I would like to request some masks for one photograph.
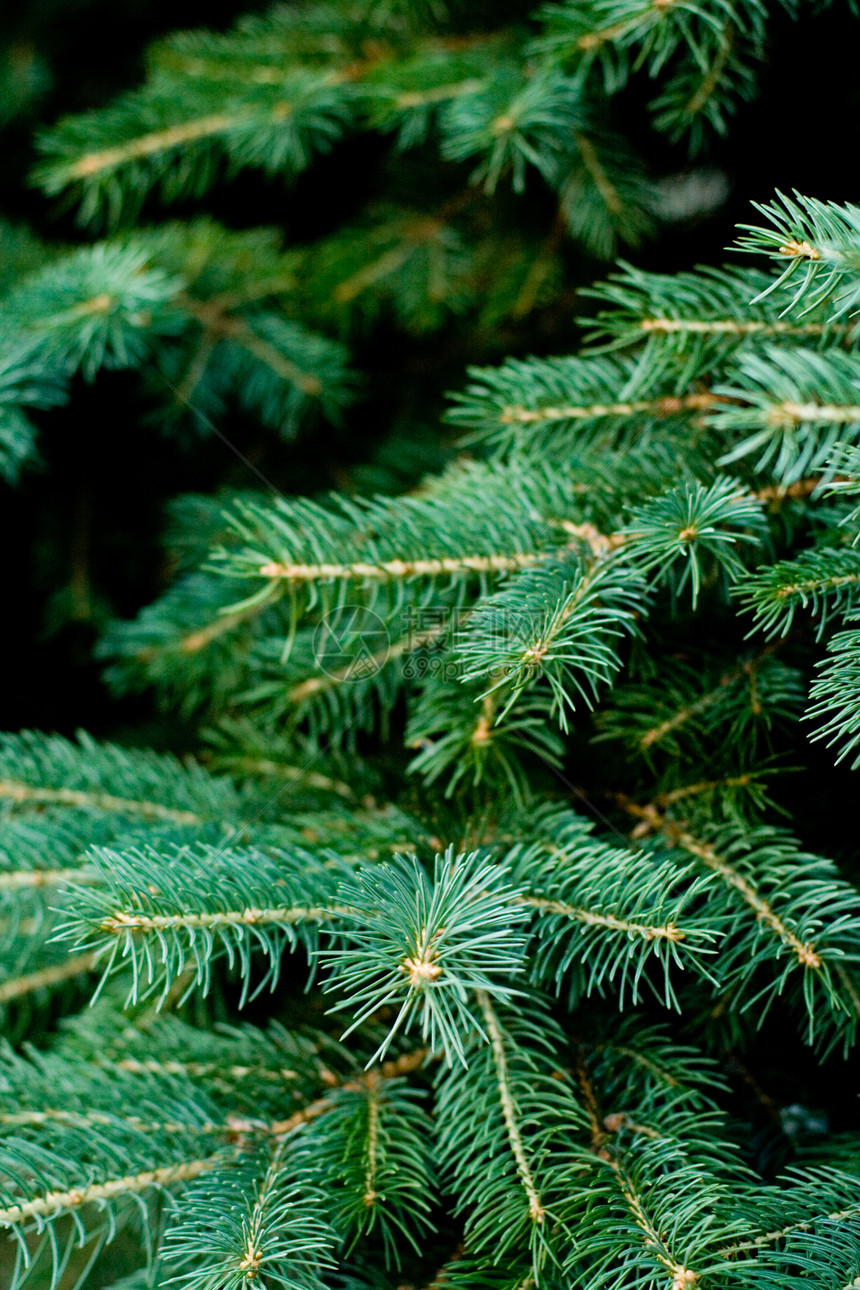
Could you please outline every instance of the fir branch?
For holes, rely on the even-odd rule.
[[[234,114],[221,112],[186,121],[164,129],[145,134],[122,145],[117,145],[86,154],[67,165],[64,178],[67,182],[91,177],[102,171],[115,168],[128,162],[173,149],[205,137],[222,133],[236,127],[239,122]]]
[[[753,789],[766,772],[737,774],[729,775],[719,779],[703,781],[682,785],[677,788],[660,792],[650,801],[642,805],[631,801],[622,794],[616,794],[614,800],[629,813],[639,818],[640,822],[631,833],[631,841],[637,841],[662,828],[664,816],[679,803],[703,796],[711,799],[722,790],[729,792],[738,789]]]
[[[556,914],[591,926],[604,928],[632,936],[642,937],[647,941],[664,939],[675,942],[685,939],[687,934],[675,924],[656,925],[626,920],[610,914],[602,914],[583,908],[578,908],[562,902],[539,897],[521,896],[517,901],[543,914]]]
[[[796,191],[791,198],[778,192],[776,200],[767,205],[752,203],[767,222],[766,226],[741,225],[746,235],[738,239],[739,249],[754,253],[764,252],[785,265],[768,289],[772,291],[784,287],[794,293],[784,311],[797,315],[820,306],[827,306],[833,319],[839,320],[854,313],[859,299],[858,282],[860,271],[857,249],[860,232],[860,209],[850,204],[839,205],[804,197]]]
[[[851,1285],[857,1263],[858,1208],[856,1178],[837,1169],[821,1168],[808,1171],[794,1168],[779,1181],[779,1185],[760,1189],[754,1200],[758,1230],[725,1246],[719,1253],[728,1260],[728,1268],[745,1279],[783,1284],[797,1290],[811,1274],[827,1277],[828,1283],[837,1286]]]
[[[540,469],[527,479],[503,469],[468,464],[453,468],[418,496],[353,500],[335,496],[326,507],[306,501],[277,499],[268,505],[237,505],[229,519],[241,546],[215,552],[218,569],[230,575],[307,586],[311,604],[320,603],[324,611],[344,604],[345,584],[352,581],[380,584],[405,582],[417,578],[485,578],[518,566],[539,563],[554,542],[545,522],[563,505],[564,484]],[[271,593],[266,582],[248,603]],[[344,584],[326,593],[325,583]],[[475,496],[481,496],[481,508],[476,513]],[[373,608],[374,594],[370,594],[367,607]]]
[[[606,1105],[623,1105],[628,1113],[639,1118],[660,1118],[665,1111],[682,1105],[697,1112],[716,1109],[715,1096],[727,1088],[726,1082],[717,1062],[694,1047],[676,1043],[667,1028],[662,1026],[644,1027],[629,1016],[618,1025],[615,1020],[607,1037],[589,1041],[578,1041],[576,1049],[578,1054],[577,1079],[582,1083],[590,1080],[592,1089],[591,1103],[596,1107],[595,1087],[599,1087]]]
[[[398,1079],[385,1079],[378,1070],[367,1072],[360,1081],[351,1081],[329,1095],[327,1109],[300,1140],[312,1173],[327,1192],[335,1186],[337,1199],[332,1209],[332,1223],[350,1250],[359,1238],[378,1232],[382,1237],[386,1263],[400,1265],[403,1240],[417,1250],[431,1226],[429,1217],[435,1185],[428,1148],[430,1121],[420,1104],[423,1094]]]
[[[459,557],[385,561],[375,564],[357,561],[349,564],[284,564],[273,561],[262,565],[258,572],[262,577],[293,582],[308,582],[334,579],[349,580],[383,580],[418,577],[435,577],[446,574],[491,573],[507,572],[511,568],[528,566],[540,562],[541,555],[531,552],[514,552],[509,554],[489,555],[464,555]]]
[[[16,483],[23,466],[32,458],[35,450],[35,429],[28,418],[26,409],[48,408],[66,402],[66,383],[63,374],[44,362],[29,338],[16,337],[14,325],[10,327],[7,322],[2,326],[4,353],[0,361],[0,474],[8,484]]]
[[[503,874],[476,853],[456,858],[452,849],[436,859],[432,882],[415,857],[357,871],[357,883],[342,886],[337,898],[347,912],[341,948],[324,952],[332,967],[328,989],[347,989],[346,1005],[354,1016],[348,1035],[384,1005],[399,1008],[388,1034],[372,1060],[384,1055],[395,1034],[417,1020],[432,1049],[441,1046],[448,1061],[465,1063],[463,1034],[480,1025],[471,1006],[470,992],[480,988],[505,1001],[517,992],[504,982],[520,971],[524,941],[519,929],[527,914],[511,904],[512,891]]]
[[[737,548],[739,543],[760,544],[764,527],[760,506],[756,499],[745,493],[731,478],[719,477],[709,488],[701,484],[678,486],[634,511],[623,532],[629,536],[625,549],[630,563],[646,573],[658,568],[658,580],[671,580],[674,596],[679,595],[689,581],[695,610],[703,580],[703,558],[716,568],[723,583],[733,583],[744,571],[743,560]],[[680,573],[676,573],[678,562],[682,565]]]
[[[637,1180],[625,1166],[610,1155],[607,1162],[615,1173],[623,1200],[648,1252],[671,1278],[671,1290],[694,1290],[700,1280],[700,1275],[681,1260],[660,1232],[655,1222],[651,1217],[637,1186]]]
[[[100,368],[138,367],[151,353],[157,340],[173,336],[182,326],[177,302],[183,279],[151,262],[151,247],[145,237],[132,237],[80,248],[28,277],[4,298],[1,311],[3,322],[21,341],[42,370],[64,382],[78,371],[91,382]]]
[[[0,870],[0,894],[32,889],[55,888],[63,888],[71,884],[84,884],[94,877],[92,871],[86,868],[68,869]]]
[[[608,1286],[621,1269],[639,1276],[644,1284],[682,1290],[723,1271],[723,1259],[714,1256],[712,1227],[725,1231],[738,1230],[731,1214],[725,1173],[727,1165],[735,1187],[746,1182],[735,1152],[708,1137],[719,1124],[704,1111],[698,1093],[678,1092],[678,1080],[641,1081],[648,1064],[631,1068],[629,1059],[615,1064],[620,1053],[609,1048],[593,1068],[579,1045],[575,1071],[589,1122],[591,1168],[587,1182],[579,1186],[570,1201],[570,1219],[599,1210],[598,1223],[589,1222],[572,1248],[567,1267],[571,1274],[587,1275],[594,1286]],[[602,1095],[625,1098],[629,1110],[606,1113],[597,1089]],[[673,1194],[687,1199],[674,1205],[675,1222],[666,1222],[673,1209]],[[640,1116],[656,1120],[656,1125],[641,1122]],[[701,1221],[701,1208],[707,1208],[707,1221]]]
[[[711,392],[679,390],[662,365],[649,366],[626,359],[587,356],[549,359],[509,360],[499,368],[468,370],[473,382],[456,399],[447,419],[471,430],[471,439],[489,443],[502,449],[525,444],[532,448],[538,441],[545,450],[558,445],[605,443],[616,448],[649,421],[682,421],[711,407],[719,400]]]
[[[559,214],[571,235],[593,255],[607,260],[613,255],[620,240],[634,247],[654,232],[655,221],[652,217],[654,195],[648,180],[637,159],[618,138],[608,134],[605,129],[576,130],[573,134],[575,149],[556,179],[559,195]]]
[[[306,1175],[291,1161],[287,1143],[280,1143],[269,1153],[262,1152],[209,1173],[186,1193],[179,1216],[168,1228],[162,1249],[167,1271],[175,1272],[166,1282],[195,1290],[236,1290],[262,1278],[262,1283],[301,1287],[305,1290],[322,1290],[321,1274],[332,1265],[334,1234],[318,1213],[320,1197],[308,1187]]]
[[[853,921],[856,893],[829,862],[798,850],[787,837],[769,829],[710,828],[711,837],[698,837],[653,808],[642,808],[619,796],[619,804],[658,831],[665,842],[696,859],[707,873],[714,874],[730,898],[723,905],[725,939],[721,943],[714,976],[737,992],[734,1006],[748,1008],[754,1002],[763,1003],[765,1013],[775,997],[794,982],[810,1042],[815,1036],[843,1034],[849,1042],[859,1020],[857,988],[852,977],[857,959]],[[769,964],[774,980],[760,988],[749,1002],[740,1003],[760,966]],[[715,915],[720,904],[713,889],[708,902]],[[753,914],[755,938],[750,944],[748,915]],[[736,896],[746,913],[738,923]],[[794,972],[802,973],[798,988]]]
[[[91,1203],[104,1203],[146,1191],[152,1188],[162,1188],[188,1181],[217,1166],[222,1157],[216,1155],[117,1178],[109,1178],[85,1187],[47,1192],[44,1196],[21,1202],[0,1209],[0,1225],[12,1226],[24,1223],[31,1219],[48,1219]]]
[[[463,663],[463,681],[490,681],[489,693],[498,692],[501,702],[498,720],[502,720],[524,690],[541,678],[549,684],[553,698],[551,713],[567,729],[567,709],[575,710],[578,698],[591,708],[601,687],[609,683],[621,664],[615,643],[631,632],[644,606],[644,588],[630,569],[619,563],[611,564],[601,557],[591,563],[556,563],[510,580],[503,590],[482,600],[470,616],[457,642],[457,651]],[[592,540],[596,547],[602,534]]]
[[[662,62],[683,36],[683,19],[696,10],[685,0],[641,0],[634,6],[619,3],[586,6],[581,10],[563,3],[548,6],[544,11],[548,30],[540,45],[546,52],[590,54],[602,50],[605,46],[618,44],[622,48],[643,41],[646,50]]]
[[[268,959],[268,969],[254,992],[276,983],[283,949],[301,944],[315,950],[318,923],[332,917],[331,902],[342,866],[318,860],[305,852],[243,851],[202,846],[161,853],[152,848],[121,852],[104,849],[92,853],[93,861],[102,874],[102,885],[76,890],[62,935],[97,952],[102,969],[102,984],[128,960],[132,970],[130,997],[135,999],[160,985],[162,1001],[173,983],[190,966],[192,974],[186,993],[196,985],[208,992],[213,959],[221,955],[241,972],[243,1000],[251,990],[251,950],[259,948]],[[288,898],[284,904],[272,907],[265,902],[273,891]]]
[[[533,1276],[539,1281],[572,1238],[559,1219],[568,1195],[584,1168],[583,1154],[574,1137],[585,1121],[559,1057],[561,1037],[538,998],[533,998],[526,1017],[521,1009],[500,1011],[490,1002],[483,1015],[490,1043],[475,1035],[469,1040],[469,1073],[455,1066],[440,1071],[437,1086],[437,1130],[442,1168],[455,1197],[454,1214],[466,1213],[464,1243],[477,1254],[491,1254],[495,1261],[528,1247]],[[517,1284],[527,1268],[509,1283]]]
[[[646,344],[651,360],[658,364],[670,360],[681,363],[690,377],[724,361],[740,345],[747,347],[771,340],[784,344],[807,343],[854,345],[859,334],[853,323],[834,323],[822,306],[800,319],[781,317],[781,302],[767,291],[774,278],[761,271],[731,267],[701,268],[692,273],[662,274],[648,272],[622,261],[620,272],[610,275],[608,280],[582,292],[602,305],[596,319],[582,319],[593,327],[586,339],[601,352]]]
[[[478,998],[486,1023],[497,1077],[501,1107],[511,1151],[514,1157],[519,1177],[527,1198],[529,1219],[536,1224],[542,1224],[547,1216],[533,1177],[518,1124],[516,1110],[510,1089],[508,1065],[503,1036],[490,1000],[485,991],[478,991]]]
[[[761,682],[758,678],[754,686],[753,677],[772,655],[773,647],[769,647],[742,662],[736,667],[723,672],[716,685],[706,691],[693,702],[680,707],[673,715],[650,727],[639,738],[641,749],[649,749],[674,734],[684,725],[705,713],[724,699],[726,690],[738,682],[750,686],[750,701],[753,709],[760,705]]]
[[[739,1284],[843,1287],[859,1270],[858,1142],[820,1127],[795,1074],[797,1039],[779,1032],[784,1079],[767,1103],[739,1055],[768,1015],[793,1015],[835,1072],[835,1045],[852,1046],[860,1017],[858,892],[835,865],[768,825],[766,784],[792,749],[809,667],[804,636],[746,651],[735,641],[734,596],[769,634],[786,636],[801,609],[813,613],[820,636],[847,612],[812,685],[815,733],[854,755],[860,742],[860,632],[854,631],[860,451],[860,208],[794,197],[760,208],[770,230],[747,229],[744,248],[771,257],[763,269],[650,274],[625,266],[597,291],[596,351],[475,369],[452,414],[475,450],[415,483],[452,446],[420,428],[354,461],[339,495],[317,499],[245,494],[185,498],[174,508],[166,563],[179,581],[134,623],[114,626],[102,648],[117,690],[155,687],[171,728],[208,719],[206,765],[80,739],[0,735],[0,999],[27,1054],[0,1052],[0,1223],[12,1231],[11,1287],[104,1284],[238,1290],[252,1283],[292,1290],[377,1290],[398,1280],[459,1290],[718,1290]],[[284,252],[278,229],[228,231],[204,216],[62,252],[11,249],[0,308],[0,470],[13,477],[34,449],[30,412],[70,399],[103,368],[126,368],[171,391],[168,432],[190,416],[201,435],[236,412],[287,437],[310,417],[334,423],[357,391],[339,335],[371,345],[378,324],[415,336],[474,324],[486,355],[532,312],[549,336],[567,308],[567,235],[595,256],[648,234],[652,209],[672,220],[706,173],[671,176],[652,190],[639,159],[603,125],[627,82],[658,130],[697,149],[752,94],[767,35],[765,0],[560,0],[537,14],[536,40],[518,26],[472,34],[437,1],[321,2],[246,17],[229,33],[179,33],[153,51],[145,85],[101,111],[58,123],[44,142],[43,188],[78,202],[82,220],[128,221],[145,203],[195,200],[248,167],[290,181],[350,131],[381,131],[398,151],[369,207],[323,237]],[[287,989],[267,1030],[220,1022],[277,976],[293,949],[324,979],[305,1004]],[[563,804],[586,764],[595,795],[631,816],[633,846],[619,846]],[[730,1089],[719,1066],[647,1020],[652,996],[745,1081]],[[122,1225],[143,1269],[126,1277],[100,1254]],[[350,1047],[305,1026],[328,991]],[[525,236],[498,190],[508,181],[538,212]],[[101,973],[95,1007],[64,1017],[91,970]],[[835,1162],[770,1182],[787,1156]],[[161,1012],[198,994],[193,1024]],[[441,198],[425,184],[434,155],[445,163]],[[591,750],[592,727],[625,748]],[[420,1049],[393,1047],[417,1025]]]
[[[386,664],[396,662],[404,656],[421,650],[426,646],[435,643],[449,629],[445,621],[422,631],[414,632],[385,647],[366,661],[367,670],[374,676]],[[298,706],[321,693],[355,680],[356,665],[352,662],[332,671],[314,675],[292,687],[288,692],[287,699],[290,704]]]
[[[97,648],[98,656],[109,661],[105,676],[116,694],[138,691],[148,685],[155,686],[161,704],[179,704],[184,714],[219,711],[241,683],[246,655],[252,644],[282,620],[276,605],[277,588],[237,611],[231,608],[243,594],[246,586],[238,580],[219,577],[209,572],[196,571],[179,579],[159,600],[143,609],[134,621],[111,623]]]
[[[243,796],[229,778],[210,776],[201,766],[167,755],[100,744],[82,732],[76,742],[32,732],[0,736],[0,781],[3,795],[23,807],[40,807],[53,803],[75,810],[124,814],[146,820],[199,825],[203,819],[232,817],[242,808]]]
[[[514,192],[523,192],[527,166],[533,166],[546,178],[551,178],[568,149],[570,136],[582,123],[579,84],[557,68],[537,67],[531,76],[525,78],[520,69],[500,69],[500,73],[474,93],[447,101],[441,112],[442,156],[453,161],[480,159],[470,177],[473,183],[482,182],[486,193],[493,193],[503,175],[509,174]]]
[[[801,673],[778,656],[780,642],[771,642],[760,650],[732,659],[707,657],[697,659],[695,666],[673,658],[657,670],[657,685],[629,683],[616,689],[614,708],[600,715],[601,740],[622,740],[635,755],[644,757],[650,770],[662,765],[670,775],[678,766],[678,759],[697,761],[700,749],[707,748],[711,768],[725,759],[721,750],[730,745],[733,754],[724,769],[729,776],[739,769],[739,757],[749,766],[772,745],[773,733],[795,719],[802,709],[804,694]]]
[[[550,767],[559,766],[563,746],[556,733],[549,728],[546,719],[552,703],[548,695],[533,692],[520,698],[501,721],[496,721],[499,693],[492,691],[481,694],[480,687],[464,685],[453,691],[434,685],[426,684],[413,711],[407,731],[407,745],[419,750],[407,769],[412,773],[422,775],[428,785],[446,775],[445,797],[450,798],[463,786],[502,786],[504,792],[511,794],[515,803],[521,806],[528,796],[527,782],[522,760],[523,753]]]
[[[860,403],[858,399],[860,364],[854,356],[833,350],[824,354],[800,348],[779,348],[768,343],[759,353],[739,353],[727,382],[716,387],[726,401],[709,415],[709,423],[714,432],[731,440],[740,434],[740,441],[730,445],[719,461],[728,464],[758,453],[754,468],[758,472],[770,468],[781,483],[791,484],[811,473],[821,473],[825,480],[833,476],[831,461],[837,443],[849,445],[860,431]]]
[[[506,424],[514,422],[524,424],[565,420],[589,419],[614,416],[653,415],[673,415],[693,410],[698,411],[711,407],[716,400],[709,392],[697,394],[648,400],[632,401],[603,405],[595,404],[580,406],[527,408],[519,407],[505,407],[499,419]]]
[[[786,636],[791,631],[798,609],[807,610],[817,618],[816,635],[819,640],[826,631],[832,614],[850,612],[856,604],[860,590],[860,553],[853,547],[823,546],[802,551],[791,560],[778,561],[764,566],[746,579],[735,591],[745,611],[754,614],[755,624],[770,636]]]
[[[853,980],[857,958],[854,931],[855,890],[840,879],[834,865],[795,849],[784,837],[761,829],[742,839],[730,829],[710,840],[696,838],[668,822],[663,830],[669,841],[697,859],[742,901],[760,931],[756,950],[742,949],[743,940],[729,939],[721,954],[724,979],[734,980],[743,992],[752,981],[757,964],[771,960],[774,979],[753,997],[767,1006],[774,996],[792,983],[794,971],[801,974],[800,988],[795,984],[798,1009],[804,1015],[808,1038],[840,1035],[850,1039],[858,1023],[857,990]],[[767,947],[764,929],[774,940]]]
[[[567,979],[570,1000],[595,993],[614,995],[623,1009],[628,995],[637,1002],[645,992],[653,992],[666,1007],[678,1007],[672,978],[675,971],[686,969],[710,977],[709,957],[716,957],[725,931],[722,919],[698,911],[697,904],[707,894],[707,883],[696,882],[688,866],[656,862],[654,857],[614,848],[583,834],[552,848],[548,853],[536,845],[516,845],[504,858],[515,880],[528,885],[528,893],[515,898],[533,911],[531,977],[536,984],[558,990]]]
[[[104,916],[100,925],[105,932],[119,934],[126,931],[146,933],[167,930],[193,930],[225,926],[253,926],[272,924],[278,926],[307,920],[320,921],[335,916],[336,912],[321,908],[279,907],[263,908],[252,907],[244,909],[202,913],[191,913],[174,915],[130,914],[120,910],[116,914]]]
[[[757,919],[771,930],[796,956],[799,963],[804,967],[820,969],[822,960],[812,943],[802,941],[795,933],[779,916],[768,901],[762,897],[753,884],[747,879],[724,857],[719,855],[712,844],[703,843],[687,833],[670,829],[668,834],[678,846],[693,855],[737,892],[753,911]]]
[[[45,158],[35,177],[47,193],[54,194],[70,187],[81,195],[83,218],[118,220],[129,206],[133,210],[150,188],[158,186],[170,197],[211,184],[217,170],[218,148],[235,164],[303,170],[314,151],[327,151],[341,132],[351,95],[348,85],[333,83],[329,75],[300,68],[291,69],[275,84],[233,84],[226,87],[217,80],[180,83],[166,71],[156,71],[148,86],[125,96],[106,111],[64,120],[40,141]]]
[[[817,672],[810,691],[811,704],[806,715],[808,719],[816,721],[817,726],[811,737],[815,740],[826,740],[828,748],[836,745],[840,749],[837,762],[853,754],[852,768],[856,767],[860,759],[856,752],[860,739],[860,723],[858,719],[857,696],[860,689],[860,632],[855,627],[835,634],[830,643],[827,655],[818,665]]]

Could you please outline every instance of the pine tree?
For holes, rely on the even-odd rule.
[[[584,295],[587,335],[576,353],[475,365],[448,401],[449,452],[400,426],[366,472],[370,489],[287,496],[265,482],[174,499],[166,536],[172,583],[134,618],[111,622],[97,647],[114,694],[146,694],[194,740],[193,755],[35,731],[0,735],[0,1223],[9,1238],[0,1266],[10,1290],[285,1287],[294,1290],[718,1290],[860,1286],[860,1123],[833,1090],[853,1070],[860,1004],[860,903],[846,817],[825,820],[860,765],[860,206],[791,194],[757,206],[725,267],[661,274],[622,261]],[[0,466],[12,484],[29,468],[54,414],[110,369],[132,369],[164,435],[192,446],[231,413],[318,451],[363,395],[356,355],[395,322],[404,332],[506,337],[537,307],[567,300],[563,259],[571,240],[597,259],[635,245],[661,217],[645,156],[606,124],[645,94],[654,131],[696,155],[754,92],[772,15],[756,0],[564,0],[502,28],[425,4],[329,2],[243,19],[231,33],[180,32],[153,49],[146,83],[103,109],[63,120],[42,138],[37,184],[75,207],[89,239],[70,249],[4,229],[9,275],[1,302]],[[382,187],[359,217],[292,249],[271,228],[229,229],[204,208],[217,183],[255,168],[290,181],[359,131],[392,147]]]

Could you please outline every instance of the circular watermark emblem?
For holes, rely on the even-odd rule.
[[[339,681],[350,681],[364,679],[376,673],[387,662],[390,651],[390,636],[384,620],[366,606],[347,604],[326,614],[315,628],[313,643],[315,663],[321,671]]]

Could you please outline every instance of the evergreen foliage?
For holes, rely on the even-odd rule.
[[[860,1001],[860,901],[855,857],[815,819],[816,766],[860,765],[860,207],[793,195],[762,205],[735,245],[757,261],[663,275],[622,262],[589,292],[588,337],[575,355],[514,357],[472,368],[451,396],[446,423],[458,445],[429,474],[377,460],[378,486],[302,496],[261,486],[182,496],[172,504],[166,540],[172,583],[134,618],[108,624],[97,651],[115,695],[144,694],[183,723],[191,755],[32,731],[0,737],[0,1224],[9,1238],[0,1266],[10,1290],[235,1290],[251,1286],[306,1290],[727,1290],[860,1285],[860,1130],[855,1107],[818,1115],[837,1077],[854,1071]],[[191,447],[231,409],[286,440],[315,428],[323,445],[363,393],[358,358],[391,324],[421,337],[459,323],[488,334],[563,296],[562,243],[602,259],[648,235],[661,218],[645,160],[615,127],[636,92],[663,142],[699,154],[753,93],[773,14],[758,0],[566,0],[477,31],[438,3],[324,1],[245,17],[229,33],[179,32],[152,48],[144,85],[44,132],[35,183],[73,206],[91,241],[49,248],[9,231],[13,270],[0,298],[0,470],[12,485],[35,456],[34,429],[108,370],[130,369],[164,436]],[[275,228],[234,230],[196,207],[254,169],[289,182],[361,133],[391,150],[384,189],[345,226],[288,249]]]

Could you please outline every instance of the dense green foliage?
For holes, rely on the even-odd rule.
[[[499,27],[426,4],[329,2],[244,18],[232,33],[179,33],[154,46],[145,84],[98,111],[67,117],[42,137],[35,183],[73,206],[90,240],[58,247],[11,226],[0,316],[0,463],[10,488],[25,476],[58,408],[80,406],[111,368],[137,372],[136,395],[169,444],[219,436],[258,477],[172,501],[166,538],[170,584],[133,618],[106,624],[97,651],[114,695],[148,695],[195,755],[34,731],[0,736],[0,1224],[10,1237],[0,1267],[11,1290],[286,1287],[295,1290],[735,1290],[743,1285],[840,1290],[860,1283],[860,1120],[833,1088],[854,1070],[860,1005],[860,897],[851,840],[822,818],[860,761],[860,206],[780,194],[753,212],[726,267],[662,274],[622,262],[587,292],[588,335],[575,354],[475,365],[450,399],[443,438],[401,423],[364,472],[372,487],[301,496],[278,490],[220,427],[236,417],[321,456],[367,394],[358,359],[395,328],[419,338],[452,330],[493,351],[539,306],[565,307],[569,248],[606,258],[660,226],[660,191],[624,130],[626,94],[643,95],[653,133],[696,156],[753,94],[772,12],[730,0],[565,0]],[[289,181],[359,133],[390,149],[382,187],[356,219],[288,248],[276,228],[227,227],[201,206],[254,168]]]

